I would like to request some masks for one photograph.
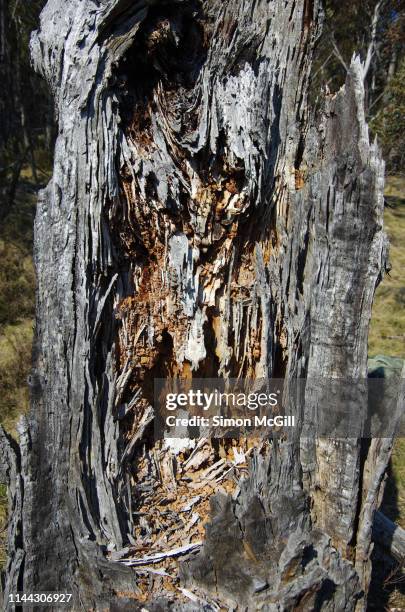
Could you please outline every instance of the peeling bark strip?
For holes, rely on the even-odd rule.
[[[254,448],[227,447],[202,440],[195,449],[156,445],[151,437],[153,377],[367,377],[367,335],[374,292],[385,266],[386,246],[383,231],[383,167],[377,147],[370,143],[363,108],[362,65],[354,59],[343,91],[327,99],[317,120],[309,120],[306,93],[320,11],[318,0],[204,0],[198,1],[49,0],[41,16],[41,28],[32,36],[32,54],[36,69],[48,80],[56,100],[58,128],[53,179],[40,197],[36,222],[35,257],[38,277],[36,353],[33,377],[33,409],[27,424],[22,424],[21,457],[12,464],[20,479],[12,493],[13,515],[4,596],[14,591],[72,591],[85,609],[128,598],[150,601],[158,595],[186,610],[189,599],[275,610],[308,609],[361,610],[370,580],[371,525],[391,443],[363,445],[359,440],[263,441]],[[179,587],[176,561],[156,570],[162,582],[150,593],[145,572],[117,563],[124,546],[139,560],[182,548],[188,541],[168,545],[177,532],[195,542],[203,536],[202,518],[219,483],[223,487],[211,500],[211,517],[202,549],[181,564],[180,573],[186,588]],[[308,421],[323,392],[309,383],[304,414]],[[224,465],[231,465],[232,481],[226,479]],[[240,468],[241,452],[250,462]],[[188,522],[178,517],[195,512]]]

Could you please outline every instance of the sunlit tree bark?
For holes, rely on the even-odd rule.
[[[53,89],[58,122],[53,179],[40,196],[36,221],[35,256],[38,279],[35,363],[32,379],[32,413],[20,426],[20,447],[2,442],[11,466],[13,511],[5,591],[69,591],[86,607],[127,598],[176,601],[186,609],[184,593],[163,585],[146,595],[140,573],[117,562],[124,547],[139,545],[140,522],[153,539],[151,522],[157,490],[172,504],[180,494],[173,483],[173,462],[181,472],[181,458],[151,436],[153,378],[158,377],[317,377],[366,378],[368,327],[375,288],[384,270],[386,245],[382,228],[384,168],[377,147],[370,143],[364,116],[363,66],[354,59],[343,91],[326,99],[316,119],[308,113],[307,92],[313,47],[319,24],[318,0],[206,0],[198,1],[49,0],[31,44],[34,63]],[[294,439],[268,441],[252,451],[248,474],[231,496],[224,491],[215,493],[203,546],[179,561],[178,579],[208,601],[274,610],[309,609],[347,610],[362,609],[370,578],[371,525],[392,441]],[[150,485],[151,456],[160,462],[160,479]],[[308,415],[321,390],[308,388]],[[208,457],[221,458],[221,449],[209,447]]]

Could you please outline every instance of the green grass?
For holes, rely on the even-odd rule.
[[[397,511],[398,513],[395,520],[405,530],[405,439],[401,438],[396,443],[395,449],[392,458],[392,471],[394,475],[397,489]]]
[[[392,268],[377,290],[372,317],[369,340],[369,355],[374,356],[380,354],[405,358],[405,282],[404,278],[405,264],[405,178],[399,177],[391,177],[387,178],[386,193],[385,226],[390,242],[390,263]]]
[[[382,354],[388,356],[405,358],[405,191],[405,177],[396,176],[387,178],[386,185],[385,229],[390,241],[390,257],[391,271],[385,278],[377,290],[374,305],[369,337],[369,355]],[[382,509],[395,522],[405,529],[405,439],[401,438],[396,441],[390,465]],[[405,610],[404,570],[398,569],[393,578],[385,578],[385,582],[380,586],[381,594],[386,596],[387,609]]]
[[[27,380],[31,365],[31,349],[33,334],[33,321],[35,305],[35,277],[32,258],[33,225],[36,197],[29,191],[19,189],[15,205],[0,226],[0,422],[12,435],[16,436],[15,426],[20,415],[27,412],[29,407],[29,396]],[[0,484],[0,567],[5,565],[7,542],[7,488]]]
[[[33,226],[36,198],[30,190],[19,189],[14,207],[7,216],[0,228],[0,394],[0,422],[13,433],[17,418],[22,413],[27,411],[29,402],[26,380],[30,370],[34,312],[35,308],[35,276],[32,258]]]
[[[378,353],[390,356],[405,358],[405,202],[405,177],[395,177],[387,178],[386,189],[385,228],[390,241],[390,261],[392,268],[377,290],[373,310],[369,340],[369,354],[373,356]],[[392,459],[392,468],[391,472],[396,492],[397,515],[394,519],[405,529],[405,439],[399,439],[396,443]]]
[[[31,349],[33,334],[33,321],[29,319],[20,321],[2,328],[0,336],[0,422],[8,431],[14,434],[16,421],[21,414],[27,412],[29,405],[29,397],[27,379],[31,365]]]

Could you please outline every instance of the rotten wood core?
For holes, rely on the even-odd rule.
[[[136,42],[121,63],[118,79],[121,90],[121,113],[126,141],[125,160],[121,167],[121,196],[107,212],[112,237],[129,271],[133,292],[116,305],[116,317],[119,322],[117,342],[117,368],[121,384],[116,400],[116,412],[126,415],[121,419],[122,434],[128,445],[136,438],[136,446],[125,460],[126,474],[122,488],[134,526],[134,551],[159,550],[203,539],[204,527],[210,515],[209,499],[223,482],[222,493],[235,494],[241,474],[246,475],[247,465],[235,460],[252,450],[255,440],[202,440],[197,444],[179,440],[162,443],[153,439],[152,420],[139,436],[140,427],[153,402],[153,382],[155,378],[260,378],[267,374],[267,329],[263,326],[261,301],[257,293],[256,249],[261,249],[265,265],[269,262],[271,251],[277,249],[276,231],[265,202],[259,200],[256,187],[253,192],[245,175],[245,163],[228,148],[224,131],[219,134],[215,154],[207,147],[194,155],[184,144],[192,141],[199,123],[198,110],[199,81],[214,27],[195,7],[153,9],[138,31]],[[157,161],[161,155],[158,143],[162,133],[171,166],[160,179]],[[286,360],[286,333],[280,332],[280,348],[274,368],[281,376]],[[202,491],[194,500],[191,521],[182,521],[181,509],[196,491]],[[230,42],[237,23],[225,18],[218,33]],[[178,567],[170,557],[159,565],[178,583]],[[241,56],[231,71],[236,77],[249,58]],[[295,169],[297,185],[301,171]]]
[[[258,243],[268,259],[271,242],[276,245],[276,235],[263,228],[262,219],[268,212],[245,176],[245,163],[229,149],[223,132],[218,134],[217,150],[213,154],[207,146],[194,154],[189,150],[198,120],[201,71],[207,52],[205,41],[212,36],[212,25],[201,21],[191,8],[166,8],[164,16],[160,7],[146,19],[137,35],[138,42],[122,63],[120,83],[125,91],[122,102],[126,141],[121,177],[122,196],[108,214],[112,237],[118,238],[119,249],[129,266],[134,293],[120,302],[117,309],[122,328],[119,334],[119,368],[124,368],[130,352],[135,369],[133,380],[147,384],[154,376],[203,377],[256,377],[264,372],[267,355],[262,353],[263,339],[261,305],[255,294],[255,249]],[[167,155],[167,167],[162,169],[158,160]],[[159,137],[164,139],[165,152],[160,151]],[[217,35],[230,36],[229,32],[216,30]]]
[[[13,478],[5,592],[71,591],[83,607],[98,609],[103,602],[164,600],[165,607],[208,604],[210,610],[239,604],[252,609],[363,609],[370,581],[371,528],[393,440],[247,440],[155,443],[153,436],[153,379],[158,377],[287,378],[307,378],[305,405],[301,407],[305,424],[324,395],[315,378],[366,378],[368,326],[375,289],[385,270],[387,246],[383,228],[383,165],[377,145],[370,142],[365,118],[362,65],[354,58],[343,90],[322,100],[317,117],[308,110],[307,94],[313,47],[321,25],[319,0],[191,0],[187,1],[115,0],[49,0],[31,44],[35,68],[45,76],[55,97],[58,125],[53,179],[40,197],[36,222],[35,255],[38,283],[32,414],[20,424],[20,447],[2,437]]]

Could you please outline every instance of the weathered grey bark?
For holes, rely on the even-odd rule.
[[[374,541],[382,546],[386,552],[387,552],[400,563],[405,564],[405,530],[394,523],[380,512],[376,512],[373,529],[373,537]]]
[[[21,448],[8,447],[14,482],[10,550],[4,591],[72,591],[85,608],[122,599],[122,592],[141,598],[136,572],[108,560],[106,553],[132,542],[136,528],[130,478],[155,447],[148,430],[151,382],[155,376],[349,377],[367,377],[367,334],[374,292],[385,266],[386,246],[383,230],[383,167],[377,146],[370,143],[364,116],[363,67],[354,59],[343,91],[328,97],[317,120],[309,118],[306,97],[312,50],[319,22],[318,0],[214,0],[165,2],[157,0],[49,0],[42,14],[40,30],[32,36],[32,53],[36,69],[48,80],[55,98],[58,126],[53,179],[40,197],[36,222],[35,256],[38,279],[35,366],[32,378],[33,408],[28,421],[21,424]],[[371,524],[392,442],[364,444],[359,440],[296,440],[272,442],[253,454],[248,478],[241,481],[239,495],[217,494],[212,502],[212,516],[202,551],[180,565],[184,584],[221,602],[271,610],[310,609],[351,610],[363,607],[370,577]],[[306,410],[308,419],[323,390],[308,383]],[[139,399],[123,419],[118,418],[135,394]],[[163,590],[167,605],[185,599]]]

